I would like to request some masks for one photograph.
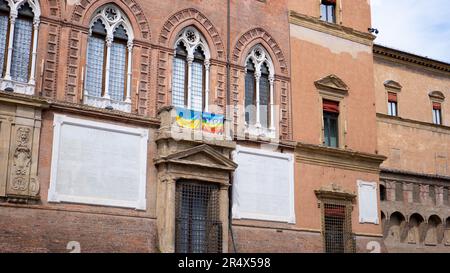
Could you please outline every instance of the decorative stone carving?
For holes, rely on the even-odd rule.
[[[315,82],[316,87],[319,89],[332,91],[343,94],[347,94],[349,90],[348,86],[345,83],[345,82],[335,75],[330,75],[328,76],[323,78]]]
[[[394,91],[401,91],[402,87],[402,85],[401,84],[397,82],[392,80],[387,80],[389,81],[384,82],[384,86],[388,89]]]
[[[27,191],[28,187],[27,175],[29,171],[29,168],[31,160],[30,137],[31,129],[29,128],[20,127],[17,131],[17,145],[13,157],[13,163],[11,175],[11,182],[12,180],[11,189],[15,192],[23,192]]]
[[[22,104],[21,98],[16,98],[16,94],[1,93],[0,96],[0,109],[2,109],[0,116],[0,197],[4,197],[9,202],[14,202],[25,203],[33,199],[37,199],[40,188],[37,173],[38,151],[41,123],[41,109],[49,106],[41,99],[33,99],[33,106]]]

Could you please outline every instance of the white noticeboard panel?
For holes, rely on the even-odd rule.
[[[51,173],[51,181],[49,190],[48,201],[53,202],[68,202],[112,206],[133,208],[141,210],[146,210],[146,199],[145,195],[148,130],[144,129],[127,127],[69,117],[61,115],[54,115],[54,132]]]
[[[359,223],[368,223],[379,224],[378,214],[377,191],[377,183],[372,182],[357,181],[358,189],[359,213]]]
[[[281,153],[249,148],[238,146],[233,156],[234,160],[238,165],[234,175],[233,186],[233,206],[232,211],[234,219],[251,219],[295,223],[294,202],[294,162],[292,154]]]

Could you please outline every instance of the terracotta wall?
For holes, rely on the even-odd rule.
[[[387,114],[387,92],[383,82],[390,80],[396,81],[403,86],[398,95],[399,118],[378,117],[378,146],[379,152],[388,156],[388,160],[382,166],[386,168],[401,170],[410,172],[450,176],[449,162],[448,158],[450,154],[450,129],[446,126],[450,126],[450,121],[448,117],[450,113],[450,103],[448,99],[450,87],[450,80],[448,75],[418,66],[380,58],[375,58],[375,89],[377,101],[377,113]],[[436,126],[432,124],[432,103],[428,94],[433,91],[441,91],[447,98],[442,104],[443,126]]]
[[[338,14],[338,18],[341,19],[337,22],[340,24],[363,32],[367,32],[367,30],[371,25],[371,17],[370,0],[337,0]],[[320,0],[289,0],[289,9],[297,12],[303,14],[319,18],[320,16]]]
[[[292,103],[298,111],[294,112],[293,122],[294,140],[302,141],[313,144],[321,144],[322,122],[321,96],[314,82],[333,74],[343,80],[348,87],[349,91],[345,99],[346,108],[341,110],[346,117],[346,123],[339,126],[346,126],[345,143],[345,148],[370,153],[376,153],[376,137],[375,100],[373,81],[373,58],[371,46],[344,39],[296,25],[291,24],[291,44],[292,74],[296,76],[292,78]]]
[[[450,95],[450,78],[448,73],[437,72],[426,68],[411,64],[402,63],[398,61],[388,60],[376,56],[374,69],[375,87],[377,107],[377,112],[387,114],[387,92],[383,82],[390,80],[395,81],[402,85],[402,89],[398,94],[398,101],[399,117],[428,123],[432,123],[432,105],[430,100],[429,93],[433,91],[440,91],[448,98],[442,103],[443,125],[450,126]]]

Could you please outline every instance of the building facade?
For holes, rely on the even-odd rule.
[[[450,82],[450,65],[448,64],[377,45],[374,49],[375,55],[375,90],[377,99],[378,151],[388,157],[381,167],[380,184],[383,231],[387,248],[396,252],[448,252],[450,234],[449,168],[448,162],[449,142],[448,97]]]
[[[369,1],[317,0],[169,1],[137,0],[0,0],[0,97],[0,252],[358,252],[399,251],[415,248],[448,251],[448,174],[445,101],[450,86],[449,65],[373,45]],[[419,217],[416,245],[396,233],[413,233],[416,213]],[[395,199],[397,183],[401,185],[403,199]],[[424,96],[420,111],[415,97]],[[420,202],[413,204],[418,185]],[[406,142],[401,136],[412,134]]]

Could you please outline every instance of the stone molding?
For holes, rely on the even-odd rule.
[[[373,41],[376,37],[372,34],[359,31],[351,28],[336,24],[329,23],[321,20],[318,18],[302,14],[296,12],[291,10],[289,13],[289,23],[305,27],[314,30],[328,34],[362,44],[366,45],[371,46],[373,45]]]
[[[309,144],[298,143],[295,150],[296,152],[296,161],[299,163],[303,163],[327,167],[331,167],[356,171],[362,171],[379,174],[380,169],[380,164],[387,159],[385,156],[340,149],[332,148]]]

